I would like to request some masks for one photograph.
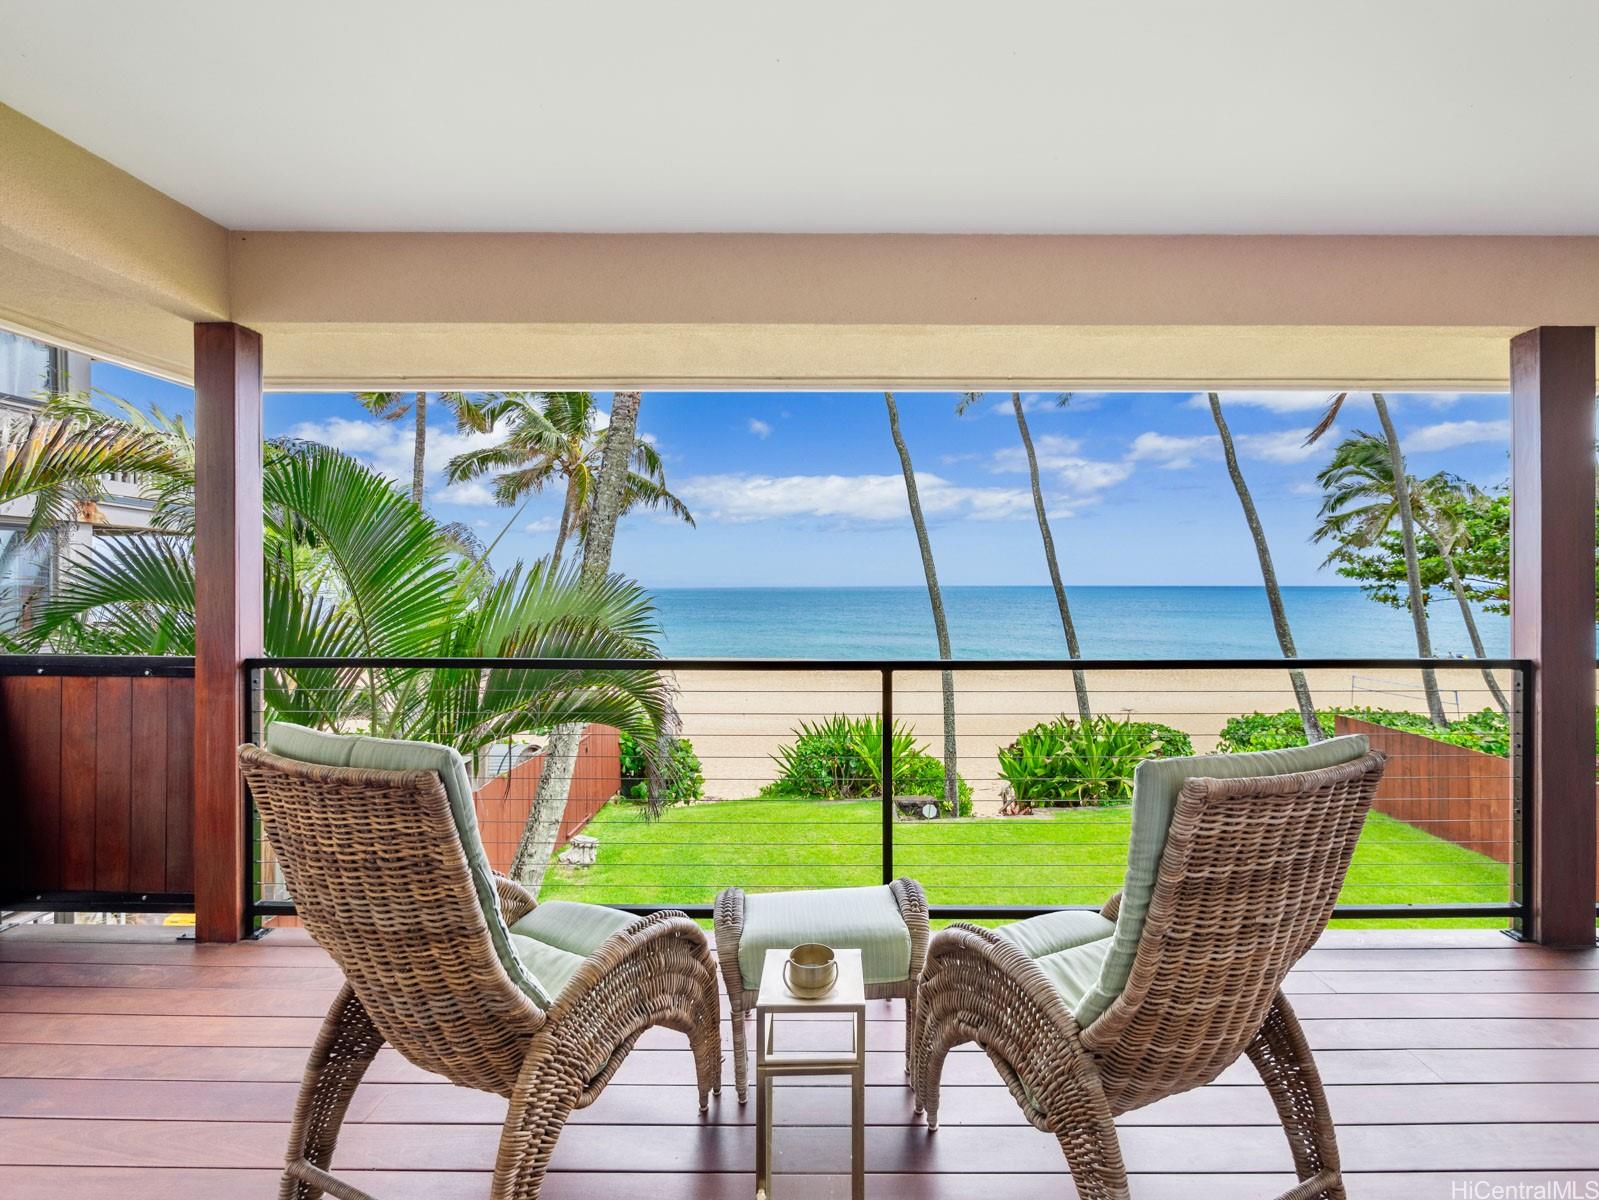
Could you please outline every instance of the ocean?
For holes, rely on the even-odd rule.
[[[654,593],[664,631],[663,652],[672,657],[854,658],[936,658],[930,605],[924,588],[817,588],[660,589]],[[1082,586],[1067,591],[1084,658],[1280,657],[1262,587],[1136,587]],[[1066,651],[1052,590],[1048,586],[946,587],[943,591],[955,658],[1064,658]],[[1374,603],[1354,587],[1316,586],[1282,589],[1299,655],[1306,657],[1412,657],[1417,653],[1409,612]],[[1469,656],[1472,650],[1456,603],[1434,600],[1430,620],[1434,650],[1438,656]],[[1509,655],[1509,620],[1504,616],[1479,612],[1478,625],[1488,656]]]

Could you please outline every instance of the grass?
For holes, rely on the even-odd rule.
[[[542,890],[542,898],[579,899],[598,903],[709,904],[721,888],[735,883],[749,890],[793,890],[879,883],[880,810],[876,801],[753,799],[673,807],[651,822],[636,803],[612,802],[584,830],[600,840],[597,864],[589,869],[553,868]],[[895,822],[894,870],[918,878],[935,904],[1098,905],[1115,890],[1123,879],[1131,809],[1118,807],[1067,810],[1029,819],[974,819]],[[1341,898],[1350,904],[1494,903],[1506,898],[1507,866],[1375,812],[1368,820]],[[1384,927],[1437,925],[1417,918],[1403,921],[1345,921],[1340,925]],[[1502,918],[1453,920],[1449,924],[1503,927]]]

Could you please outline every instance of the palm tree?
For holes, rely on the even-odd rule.
[[[547,657],[654,658],[657,631],[649,598],[637,584],[612,576],[594,588],[542,561],[494,576],[460,554],[432,517],[375,471],[328,447],[300,444],[269,454],[264,469],[264,641],[267,654],[280,657]],[[555,723],[601,721],[647,739],[659,724],[665,685],[657,672],[447,668],[350,670],[315,667],[265,671],[262,689],[269,717],[333,730],[355,722],[379,734],[444,742],[467,754]],[[182,537],[146,535],[106,541],[71,567],[24,637],[33,648],[112,654],[193,654],[195,575],[191,544]]]
[[[1321,520],[1311,539],[1316,542],[1332,541],[1338,544],[1326,561],[1331,565],[1345,548],[1368,549],[1378,546],[1398,520],[1398,492],[1394,485],[1392,459],[1385,440],[1359,431],[1339,444],[1330,463],[1316,476],[1324,494],[1320,512]],[[1406,482],[1416,526],[1431,540],[1461,612],[1474,655],[1480,659],[1487,655],[1455,556],[1469,544],[1469,526],[1464,513],[1483,496],[1473,485],[1445,471],[1422,480],[1411,477]],[[1509,712],[1508,700],[1491,670],[1482,670],[1491,695],[1504,711]]]
[[[615,392],[596,479],[580,578],[586,587],[602,586],[608,578],[616,525],[624,509],[637,436],[637,421],[642,399],[640,392]],[[554,847],[570,790],[583,731],[583,723],[569,722],[553,728],[532,806],[513,859],[511,876],[537,896]]]
[[[94,410],[85,399],[59,398],[34,415],[20,439],[0,446],[0,504],[31,498],[35,503],[24,535],[34,537],[49,527],[71,517],[103,496],[102,477],[115,473],[132,473],[153,478],[170,478],[193,469],[167,430],[154,424],[119,419]]]
[[[1012,392],[1012,406],[1027,459],[1033,501],[1049,573],[1070,658],[1076,660],[1082,657],[1077,633],[1062,580],[1055,545],[1042,494],[1039,467],[1021,393]],[[1086,724],[1092,717],[1085,673],[1074,669],[1073,678],[1080,723]],[[957,414],[963,413],[983,398],[984,392],[967,392],[957,404]],[[1057,407],[1065,408],[1070,401],[1070,393],[1061,393],[1055,398]]]
[[[587,535],[598,469],[610,428],[600,428],[601,413],[589,392],[504,393],[469,411],[472,426],[486,432],[505,425],[505,439],[497,444],[457,455],[447,465],[447,476],[453,483],[493,475],[496,500],[510,506],[559,480],[564,481],[564,500],[551,561],[559,565],[569,536],[581,540]],[[689,509],[666,487],[663,462],[657,450],[647,442],[635,440],[630,471],[627,475],[620,516],[636,508],[661,509],[693,525]]]
[[[948,661],[952,656],[948,627],[931,546],[921,505],[911,458],[900,428],[897,405],[892,392],[884,392],[891,435],[900,460],[913,524],[916,533],[932,610],[939,657]],[[954,684],[953,672],[945,669],[941,676],[944,746],[944,805],[950,813],[959,813]]]
[[[1211,391],[1208,395],[1210,409],[1220,437],[1226,465],[1253,541],[1279,646],[1285,658],[1297,659],[1297,653],[1267,539],[1249,488],[1239,465],[1233,440],[1217,393]],[[1304,673],[1292,668],[1289,673],[1306,738],[1312,743],[1322,740],[1323,733]]]
[[[1383,394],[1372,392],[1372,397],[1382,429],[1390,464],[1407,574],[1408,604],[1414,626],[1419,658],[1431,659],[1433,654],[1416,544],[1414,515],[1399,440]],[[1422,668],[1423,686],[1431,720],[1440,728],[1447,728],[1448,720],[1444,710],[1435,670],[1431,666]],[[1306,440],[1307,445],[1316,441],[1332,426],[1348,394],[1339,392],[1330,402],[1323,416]]]
[[[402,392],[358,392],[355,397],[369,411],[387,421],[398,421],[410,414],[414,416],[414,434],[411,497],[418,504],[422,503],[424,490],[428,395],[427,391],[417,391],[409,398]],[[458,423],[471,424],[470,417],[463,419],[475,403],[464,392],[441,392],[437,397],[456,417]]]

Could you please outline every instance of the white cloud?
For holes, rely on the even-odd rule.
[[[1191,467],[1200,459],[1208,459],[1220,456],[1220,441],[1216,435],[1177,436],[1147,431],[1136,436],[1129,447],[1127,462],[1152,462],[1164,469],[1177,469]]]
[[[1045,435],[1034,439],[1035,451],[1041,474],[1047,474],[1080,500],[1091,498],[1097,493],[1122,482],[1132,474],[1132,467],[1124,462],[1091,459],[1081,454],[1081,443],[1076,439],[1055,435]],[[993,455],[989,469],[996,473],[1022,473],[1028,471],[1024,447],[1017,445],[1003,448]]]
[[[903,478],[899,475],[810,475],[776,476],[745,474],[719,474],[689,477],[674,489],[697,510],[711,517],[737,523],[786,518],[806,517],[864,521],[902,521],[909,513]],[[1023,489],[960,486],[936,475],[918,472],[916,477],[922,507],[927,516],[995,520],[1009,519],[1031,508],[1031,494]]]
[[[411,479],[414,447],[414,428],[409,421],[390,422],[377,419],[362,420],[339,417],[318,421],[302,422],[289,429],[289,436],[319,442],[336,448],[364,462],[388,478],[408,487]],[[495,434],[464,434],[429,428],[427,437],[424,467],[425,494],[431,502],[476,507],[492,506],[496,503],[488,481],[476,480],[458,484],[446,484],[443,477],[446,463],[458,453],[494,444],[498,440]]]
[[[1059,399],[1060,393],[1050,393],[1028,392],[1021,395],[1023,414],[1030,414],[1042,411],[1054,411],[1060,408]],[[1006,393],[1002,398],[993,402],[989,410],[993,415],[1014,416],[1013,397]]]
[[[1296,413],[1319,412],[1325,409],[1335,393],[1326,391],[1264,391],[1231,391],[1217,393],[1224,409],[1235,407],[1254,407],[1277,413]],[[1209,410],[1208,393],[1197,393],[1186,402],[1188,407]]]
[[[1487,421],[1477,420],[1465,420],[1433,424],[1405,433],[1401,443],[1406,452],[1421,452],[1441,450],[1472,444],[1497,443],[1508,445],[1510,434],[1510,423],[1508,419]]]
[[[752,435],[764,440],[772,434],[772,426],[766,422],[755,418],[749,418],[747,425],[748,430]]]
[[[1298,463],[1329,454],[1339,435],[1337,427],[1330,428],[1315,445],[1305,446],[1305,440],[1310,431],[1309,427],[1271,432],[1239,435],[1234,438],[1236,448],[1242,456],[1263,459],[1273,462],[1288,464]]]
[[[524,526],[524,532],[531,534],[542,534],[556,532],[559,527],[559,519],[552,517],[544,517],[535,520]]]

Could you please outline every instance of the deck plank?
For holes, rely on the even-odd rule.
[[[0,935],[0,1194],[8,1198],[272,1195],[306,1051],[340,975],[302,930],[281,930],[262,943],[199,948],[158,927],[29,927]],[[1503,1185],[1599,1179],[1599,957],[1519,946],[1490,931],[1332,931],[1326,934],[1289,983],[1328,1088],[1353,1194],[1382,1199],[1445,1197],[1461,1174]],[[651,1030],[595,1105],[574,1115],[562,1138],[545,1195],[554,1199],[707,1200],[751,1194],[753,1106],[738,1107],[728,1086],[702,1119],[683,1036]],[[1026,1125],[986,1056],[968,1046],[949,1057],[940,1132],[930,1136],[913,1114],[900,1051],[901,1003],[869,1006],[867,1131],[870,1194],[933,1200],[980,1195],[989,1200],[1074,1195],[1055,1141]],[[454,1087],[383,1050],[353,1102],[338,1159],[358,1185],[383,1197],[474,1197],[486,1194],[504,1099]],[[1270,1194],[1287,1186],[1287,1152],[1267,1096],[1245,1061],[1208,1086],[1120,1118],[1135,1194],[1148,1200]],[[778,1167],[809,1171],[782,1177],[780,1194],[802,1200],[845,1195],[847,1101],[837,1080],[785,1085],[776,1101]],[[826,1022],[789,1029],[797,1044],[826,1044],[838,1031]]]

